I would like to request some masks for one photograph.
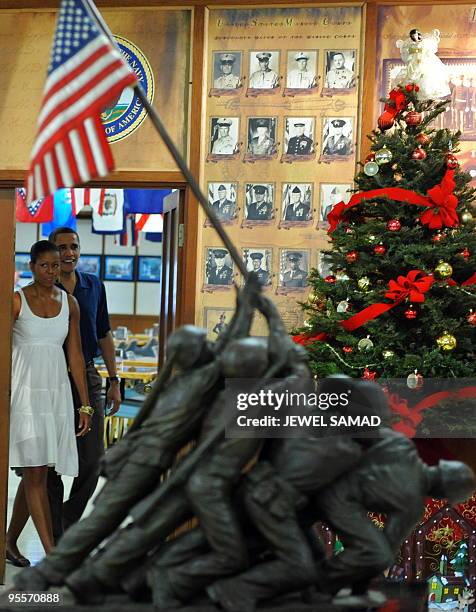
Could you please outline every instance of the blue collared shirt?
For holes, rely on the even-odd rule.
[[[110,330],[110,326],[105,288],[103,283],[94,275],[87,273],[76,271],[77,280],[73,294],[78,302],[80,310],[80,331],[83,355],[86,363],[97,357],[100,353],[99,344],[99,340],[105,337]],[[65,289],[59,282],[58,284],[59,288]]]

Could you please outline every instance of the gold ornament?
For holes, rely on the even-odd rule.
[[[357,283],[359,289],[366,292],[369,291],[370,287],[370,279],[366,276],[364,276],[359,279]]]
[[[313,305],[317,310],[322,310],[325,308],[326,304],[326,300],[324,296],[320,294],[317,294],[313,291],[311,291],[308,297],[308,299],[309,303]]]
[[[439,348],[446,352],[451,351],[455,349],[457,345],[457,341],[455,337],[451,334],[449,332],[445,331],[442,335],[438,337],[436,341]]]
[[[358,350],[363,352],[367,352],[373,349],[374,345],[374,344],[368,335],[366,338],[362,338],[358,343],[357,346]]]
[[[395,357],[395,352],[391,350],[387,349],[388,350],[383,350],[382,353],[383,358],[387,360],[391,359]]]
[[[473,216],[470,211],[466,211],[461,214],[461,222],[465,224],[469,223],[473,220]]]
[[[438,265],[436,267],[434,271],[436,277],[440,279],[443,279],[450,278],[453,272],[452,266],[448,263],[443,261],[440,261]]]
[[[394,179],[396,182],[400,182],[401,181],[403,177],[402,178],[402,174],[398,173],[394,173]]]

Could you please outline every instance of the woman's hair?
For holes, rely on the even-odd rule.
[[[48,240],[40,240],[32,245],[30,252],[30,261],[35,264],[38,258],[38,257],[45,253],[52,252],[59,254],[59,250],[57,246],[53,243]]]

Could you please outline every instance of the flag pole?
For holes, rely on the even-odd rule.
[[[134,91],[146,109],[155,128],[164,142],[176,163],[189,185],[194,195],[208,216],[213,227],[216,231],[229,252],[230,256],[244,277],[248,278],[248,272],[244,261],[225,230],[215,210],[210,206],[197,181],[188,166],[185,160],[175,145],[155,108],[152,106],[140,84],[134,85]],[[92,0],[84,0],[85,5],[93,19],[115,47],[118,48],[117,44],[105,21]]]

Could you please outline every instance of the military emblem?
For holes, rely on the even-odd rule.
[[[132,87],[125,88],[114,105],[104,110],[101,115],[107,138],[110,143],[124,139],[134,132],[143,123],[147,113]],[[129,40],[119,36],[115,36],[118,47],[137,76],[140,84],[145,92],[149,102],[153,102],[155,86],[151,65],[141,50]]]

